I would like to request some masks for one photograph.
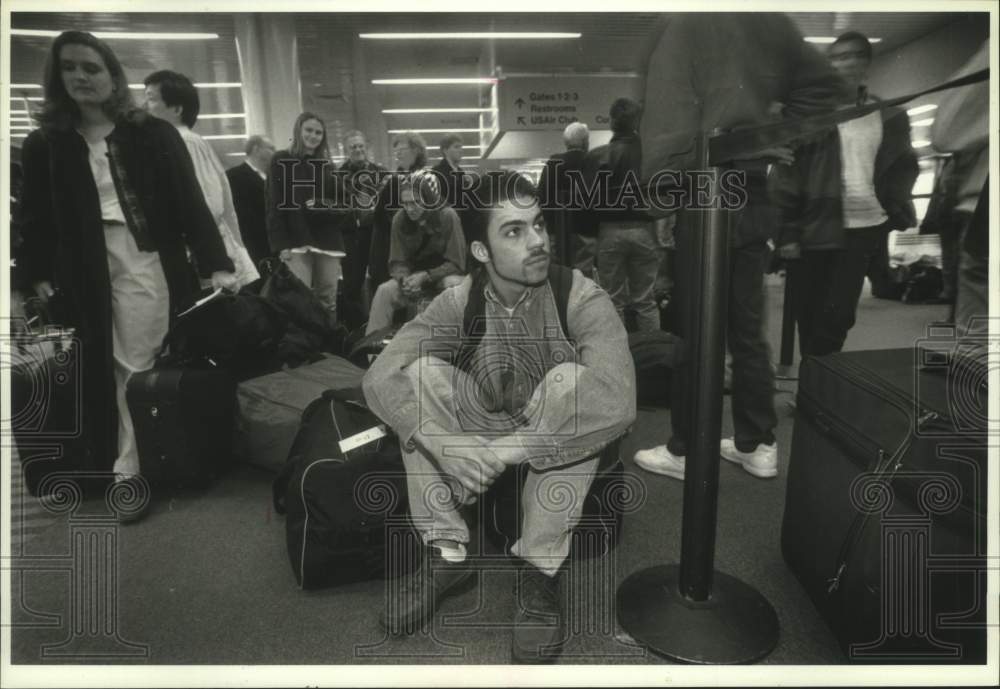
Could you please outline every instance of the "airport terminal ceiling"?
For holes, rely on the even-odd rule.
[[[372,79],[425,77],[454,78],[549,78],[572,75],[608,77],[608,88],[639,88],[644,61],[663,13],[550,13],[533,15],[494,13],[302,13],[293,15],[302,107],[327,119],[333,142],[350,129],[361,128],[370,136],[375,157],[388,164],[391,132],[408,129],[422,130],[433,150],[441,132],[459,130],[466,146],[467,163],[491,151],[487,166],[539,160],[529,147],[559,145],[558,122],[546,133],[491,143],[503,123],[491,120],[491,85],[373,85]],[[219,36],[212,40],[123,40],[114,42],[132,83],[141,83],[143,77],[156,69],[169,68],[188,74],[197,82],[223,86],[201,87],[202,113],[218,116],[199,121],[199,133],[209,137],[223,159],[238,160],[247,133],[243,93],[236,85],[242,82],[233,14],[69,13],[14,13],[12,28],[60,30],[70,27],[106,32],[210,32]],[[851,28],[882,39],[875,45],[876,57],[967,16],[962,13],[794,13],[790,15],[805,36],[832,36]],[[359,34],[410,32],[494,32],[498,31],[564,32],[581,34],[578,38],[547,40],[377,40],[360,38]],[[38,84],[50,38],[14,35],[11,42],[12,84]],[[14,88],[12,110],[29,107],[40,92]],[[393,110],[471,110],[475,112],[398,113]],[[332,154],[338,159],[344,153],[334,144]]]

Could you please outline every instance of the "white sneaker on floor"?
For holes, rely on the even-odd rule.
[[[777,465],[777,446],[776,442],[770,445],[760,443],[753,452],[743,452],[737,449],[733,438],[723,438],[720,443],[720,453],[722,458],[737,464],[741,464],[747,472],[759,478],[771,478],[777,476],[778,472]]]
[[[635,463],[641,468],[648,471],[668,476],[680,480],[684,480],[685,462],[685,457],[676,455],[670,452],[664,444],[649,449],[637,451],[634,456]]]

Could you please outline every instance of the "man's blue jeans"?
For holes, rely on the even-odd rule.
[[[602,222],[599,227],[597,246],[597,268],[601,287],[605,289],[611,298],[620,318],[625,321],[624,310],[630,306],[636,311],[637,327],[640,332],[660,329],[659,311],[653,294],[660,261],[659,249],[651,223],[630,221],[625,222]]]

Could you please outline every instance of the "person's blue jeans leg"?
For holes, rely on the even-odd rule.
[[[623,241],[620,228],[612,224],[602,223],[599,229],[597,241],[597,270],[600,284],[609,295],[621,320],[625,322],[624,310],[628,303],[628,274],[627,267],[628,249],[627,242]]]
[[[627,264],[628,276],[629,302],[636,312],[637,327],[638,331],[652,331],[660,329],[660,314],[656,303],[654,290],[659,269],[660,259],[659,249],[651,226],[643,223],[633,228],[624,231],[624,237],[629,243],[629,255]]]

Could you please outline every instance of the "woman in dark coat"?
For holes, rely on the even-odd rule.
[[[329,311],[335,312],[341,260],[344,256],[344,244],[339,225],[348,211],[326,197],[336,197],[334,170],[329,158],[325,122],[315,114],[306,111],[297,118],[293,127],[291,148],[274,153],[268,177],[267,228],[271,248],[300,280],[312,288],[318,298]]]
[[[390,247],[391,229],[394,216],[402,207],[399,196],[400,192],[400,181],[410,174],[425,167],[427,162],[426,144],[422,137],[413,132],[407,132],[397,136],[393,143],[393,148],[397,163],[396,173],[387,177],[379,192],[374,213],[372,240],[368,265],[368,272],[371,279],[370,287],[373,290],[390,278],[388,266]]]
[[[65,313],[60,314],[81,340],[80,414],[86,455],[81,466],[87,471],[113,472],[137,507],[147,505],[145,484],[138,479],[139,464],[131,418],[125,400],[125,386],[131,374],[151,368],[172,318],[197,297],[197,278],[188,258],[189,251],[202,277],[211,280],[214,287],[228,289],[234,284],[233,267],[199,187],[185,145],[174,127],[133,107],[125,73],[111,49],[89,33],[69,31],[54,39],[44,73],[45,104],[38,118],[41,126],[27,137],[22,148],[23,186],[24,272],[40,298],[46,300],[58,293]],[[141,517],[144,509],[121,513],[122,520]]]

